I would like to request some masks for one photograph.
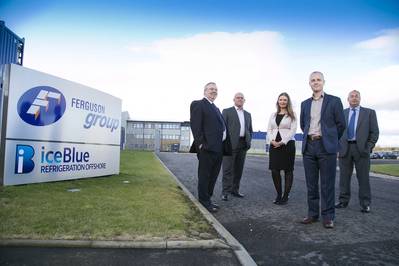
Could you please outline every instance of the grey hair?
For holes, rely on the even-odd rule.
[[[235,92],[234,98],[239,95],[241,95],[245,100],[245,97],[243,93],[241,92],[237,92],[236,94]]]
[[[324,77],[323,73],[319,71],[314,71],[310,74],[309,79],[313,74],[317,74],[321,75],[322,79],[325,80]]]
[[[208,82],[204,87],[204,93],[207,88],[207,86],[211,85],[215,85],[216,87],[216,83],[214,82]]]
[[[359,96],[361,96],[360,92],[357,90],[353,90],[349,92],[348,96],[349,98],[349,96],[352,92],[356,92]]]

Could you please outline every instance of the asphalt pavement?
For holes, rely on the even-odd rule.
[[[294,182],[289,202],[286,206],[279,206],[272,203],[275,193],[268,165],[268,158],[264,156],[252,156],[248,155],[245,166],[240,191],[246,195],[244,199],[230,197],[228,202],[221,201],[221,176],[219,176],[214,195],[213,200],[220,204],[221,210],[213,215],[246,249],[258,265],[399,265],[399,180],[376,177],[370,177],[372,193],[371,213],[361,213],[358,201],[358,187],[356,178],[352,177],[352,198],[348,208],[336,210],[335,229],[324,229],[321,223],[306,225],[298,223],[307,213],[305,176],[301,158],[297,158],[295,165]],[[197,158],[194,154],[160,153],[159,157],[164,163],[188,189],[192,194],[197,195]],[[339,172],[337,172],[336,187],[338,189]],[[337,196],[339,191],[336,189]]]

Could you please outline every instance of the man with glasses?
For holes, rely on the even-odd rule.
[[[360,92],[356,90],[352,90],[348,96],[348,101],[350,108],[345,109],[344,113],[347,124],[347,128],[340,140],[339,160],[340,176],[340,188],[339,203],[334,206],[337,208],[347,208],[351,194],[350,184],[354,166],[356,169],[356,176],[358,180],[359,188],[359,201],[361,208],[361,212],[366,213],[370,213],[371,193],[369,178],[370,164],[370,155],[379,137],[379,129],[376,114],[374,110],[360,106]]]
[[[199,161],[198,170],[198,195],[199,201],[209,212],[217,212],[219,207],[214,203],[211,200],[216,182],[221,166],[224,151],[228,153],[231,152],[230,144],[225,140],[228,139],[225,122],[219,109],[215,106],[214,102],[218,94],[217,85],[213,82],[208,82],[204,88],[204,97],[202,100],[192,101],[190,108],[190,123],[194,141],[189,151],[196,153]]]

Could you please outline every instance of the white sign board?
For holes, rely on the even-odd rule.
[[[103,92],[66,80],[16,65],[11,65],[9,78],[7,115],[6,126],[4,171],[3,184],[10,185],[53,181],[119,174],[121,107],[121,100]]]

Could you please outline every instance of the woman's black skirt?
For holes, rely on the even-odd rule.
[[[295,153],[296,151],[295,146],[295,142],[294,140],[290,140],[286,145],[281,146],[277,148],[275,148],[271,145],[270,144],[269,153],[269,169],[272,170],[278,170],[293,171],[294,169]]]

